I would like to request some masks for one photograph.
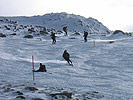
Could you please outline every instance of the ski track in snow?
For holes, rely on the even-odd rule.
[[[132,63],[133,54],[132,56],[133,49],[133,45],[132,38],[128,38],[121,40],[115,40],[115,42],[111,44],[106,40],[95,40],[95,46],[92,38],[88,42],[84,42],[82,37],[76,36],[75,35],[76,39],[69,39],[75,36],[62,36],[57,39],[57,44],[51,44],[52,42],[51,40],[47,40],[42,37],[42,41],[35,39],[26,39],[14,37],[0,38],[0,57],[1,69],[0,71],[1,81],[6,80],[11,83],[21,83],[32,82],[32,71],[31,56],[34,55],[35,65],[35,69],[38,69],[40,61],[47,66],[48,73],[35,73],[35,83],[41,87],[46,86],[55,87],[72,88],[83,89],[80,91],[88,91],[93,90],[101,92],[105,96],[102,100],[133,100],[133,72],[132,68],[133,62]],[[66,61],[62,58],[63,50],[67,50],[70,54],[70,58],[74,65],[73,67],[68,65]]]

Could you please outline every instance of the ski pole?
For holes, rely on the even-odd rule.
[[[32,61],[33,73],[33,81],[34,79],[34,58],[32,54]]]
[[[94,44],[94,48],[95,46],[95,40],[93,42]]]

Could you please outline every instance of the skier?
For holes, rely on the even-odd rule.
[[[51,32],[51,37],[53,41],[52,43],[55,44],[56,43],[56,39],[54,38],[56,38],[55,33]]]
[[[67,34],[67,26],[65,26],[64,25],[63,30],[65,33],[66,36]]]
[[[66,51],[68,50],[65,50],[62,56],[68,63],[69,65],[73,66],[71,59],[70,61],[70,56],[68,52]]]
[[[84,31],[84,41],[87,42],[87,40],[88,32]]]
[[[34,72],[47,72],[45,65],[42,65],[42,63],[40,63],[40,68],[38,70],[34,70]]]

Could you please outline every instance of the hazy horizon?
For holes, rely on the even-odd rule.
[[[86,17],[87,18],[91,17],[96,19],[101,22],[107,27],[111,30],[121,30],[127,32],[133,32],[133,24],[132,20],[133,16],[132,12],[133,10],[133,1],[131,0],[91,0],[77,0],[79,1],[73,0],[74,1],[69,0],[65,1],[59,0],[51,1],[53,0],[1,0],[0,7],[1,5],[0,13],[1,11],[0,16],[6,16],[4,17],[11,16],[26,16],[43,15],[49,13],[56,13],[65,12],[69,14],[74,14]]]

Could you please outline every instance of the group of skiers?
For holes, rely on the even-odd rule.
[[[51,39],[53,40],[52,43],[55,44],[56,42],[56,37],[54,32],[51,32]],[[88,32],[86,31],[84,31],[84,36],[83,34],[84,40],[86,43],[87,41]],[[65,26],[62,28],[65,33],[66,37],[68,35],[67,32],[67,26]]]
[[[69,65],[73,66],[71,59],[70,61],[70,56],[68,52],[66,51],[68,50],[64,50],[64,52],[62,56],[68,63]],[[41,62],[40,65],[40,66],[38,70],[32,70],[35,72],[47,72],[46,67],[44,64],[43,66]]]
[[[51,39],[53,40],[52,43],[53,44],[57,43],[56,42],[56,37],[54,32],[52,30],[51,35]],[[67,26],[65,26],[64,25],[63,30],[65,33],[66,36],[67,34]]]
[[[64,50],[62,57],[67,61],[69,65],[73,66],[72,61],[70,59],[70,54],[66,51],[68,50]],[[38,70],[34,70],[34,72],[47,72],[45,65],[42,65],[42,63],[40,63],[40,68]],[[54,32],[51,32],[51,37],[53,41],[52,42],[54,45],[56,42],[56,37]],[[83,34],[84,40],[86,43],[87,41],[88,32],[84,31],[84,36]],[[63,28],[64,33],[65,31],[65,35],[67,35],[67,26],[66,26],[64,27]]]

